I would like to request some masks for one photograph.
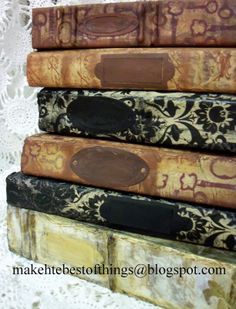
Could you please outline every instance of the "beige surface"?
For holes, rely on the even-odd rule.
[[[236,253],[228,252],[151,237],[146,237],[129,233],[124,233],[109,229],[87,224],[79,223],[73,220],[8,206],[8,236],[10,249],[16,253],[39,262],[61,267],[64,262],[68,266],[75,267],[88,266],[92,267],[96,264],[103,262],[105,266],[120,267],[134,267],[139,264],[163,267],[182,267],[189,268],[197,266],[198,271],[204,267],[224,267],[227,274],[215,275],[183,275],[181,279],[177,274],[169,278],[164,275],[147,275],[140,278],[136,275],[131,275],[124,277],[117,275],[99,275],[95,277],[88,275],[84,278],[109,287],[113,289],[151,302],[164,307],[180,309],[186,308],[233,309],[236,301]]]

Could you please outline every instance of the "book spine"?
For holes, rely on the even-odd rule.
[[[223,211],[212,208],[207,208],[163,200],[144,197],[87,187],[35,177],[27,176],[21,173],[13,173],[7,177],[7,200],[9,204],[16,207],[25,208],[33,210],[96,224],[124,228],[129,228],[134,229],[139,233],[145,232],[154,235],[163,235],[169,238],[214,247],[222,248],[236,251],[236,213],[228,211]]]
[[[153,46],[236,46],[236,12],[234,0],[216,0],[212,1],[204,0],[198,0],[196,4],[193,0],[178,1],[180,0],[168,1],[158,1],[126,3],[113,3],[58,7],[40,8],[33,9],[32,20],[32,38],[33,48],[40,49],[87,48],[96,47],[129,47],[142,46],[144,47]]]
[[[232,48],[149,48],[122,48],[124,49],[83,50],[32,52],[27,59],[27,77],[30,86],[68,88],[121,89],[171,90],[199,92],[206,92],[235,93],[236,85],[236,72],[234,68],[236,64],[236,49]]]
[[[212,308],[218,309],[223,303],[226,308],[233,308],[236,299],[235,278],[236,274],[235,253],[195,246],[188,244],[177,244],[173,241],[164,240],[154,237],[147,237],[130,233],[120,232],[94,225],[82,224],[73,220],[9,206],[8,211],[8,240],[10,250],[20,255],[45,265],[49,272],[49,265],[56,267],[61,267],[61,273],[66,272],[97,283],[116,291],[135,296],[166,308],[197,308],[200,303],[201,308],[208,308],[210,303]],[[175,290],[181,290],[184,294],[179,295]],[[144,268],[137,273],[137,268],[140,266]],[[114,273],[115,268],[121,270]],[[23,272],[27,274],[26,267]],[[203,273],[200,277],[198,272]]]
[[[98,140],[86,139],[75,137],[67,137],[56,135],[40,134],[26,138],[23,150],[21,163],[22,173],[64,180],[106,188],[169,198],[223,207],[236,208],[236,157],[229,156],[210,155],[202,153],[128,144]]]
[[[52,133],[58,133],[66,135],[74,135],[146,144],[153,144],[171,147],[179,147],[219,151],[236,152],[236,96],[230,95],[201,94],[148,92],[144,91],[111,91],[63,90],[43,89],[38,94],[39,118],[39,126],[41,130]],[[94,109],[97,113],[91,113]]]

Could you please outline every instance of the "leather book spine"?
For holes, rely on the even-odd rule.
[[[116,49],[99,49],[56,51],[34,52],[28,55],[27,62],[27,77],[30,86],[41,87],[64,88],[83,88],[106,89],[132,89],[155,90],[170,90],[177,91],[235,93],[236,83],[236,49],[231,48],[124,48]]]
[[[69,90],[44,89],[38,93],[39,118],[39,128],[43,131],[68,135],[75,135],[85,137],[99,138],[143,144],[161,145],[165,147],[171,147],[186,148],[213,151],[236,152],[236,96],[228,95],[181,93],[171,93],[138,91]]]
[[[49,265],[61,268],[61,274],[72,274],[107,287],[115,291],[120,292],[143,299],[165,308],[210,308],[214,309],[221,308],[234,308],[236,297],[235,277],[236,273],[235,252],[224,251],[190,244],[183,244],[178,242],[113,230],[108,228],[90,224],[80,223],[73,220],[20,208],[8,206],[8,241],[10,250],[17,254],[45,265],[40,266],[42,273],[46,265],[49,272]],[[27,268],[23,267],[22,272],[27,274]],[[17,269],[21,274],[21,268]],[[175,293],[179,290],[183,292]]]
[[[74,137],[66,137],[58,135],[40,134],[26,138],[23,150],[21,164],[22,172],[26,174],[65,180],[88,185],[161,197],[223,207],[236,208],[236,158],[232,156],[214,155],[203,153],[154,147]]]
[[[236,8],[234,0],[200,0],[196,1],[188,0],[183,1],[175,0],[121,3],[89,4],[85,5],[39,8],[33,9],[32,18],[32,40],[33,48],[38,49],[51,49],[120,47],[177,46],[236,46]]]
[[[69,218],[80,221],[113,227],[121,229],[131,229],[139,233],[145,232],[150,235],[161,236],[177,240],[236,251],[236,213],[231,211],[224,211],[214,208],[207,208],[199,206],[193,206],[182,203],[127,194],[90,187],[87,187],[69,183],[29,176],[19,173],[13,173],[7,177],[7,203],[16,207],[25,208],[37,211]]]

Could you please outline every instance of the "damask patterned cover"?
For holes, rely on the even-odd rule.
[[[195,1],[191,0],[161,0],[159,1],[153,1],[128,3],[104,4],[54,7],[48,8],[38,8],[33,10],[32,19],[33,20],[32,29],[33,48],[44,49],[63,48],[118,47],[141,46],[236,46],[236,7],[235,0],[199,0]]]
[[[25,208],[33,210],[96,224],[117,227],[120,229],[125,228],[131,228],[140,233],[145,232],[152,235],[161,236],[161,235],[178,240],[236,251],[236,213],[231,211],[224,211],[213,208],[208,208],[180,203],[128,194],[119,193],[114,191],[109,191],[91,187],[87,187],[59,181],[29,176],[19,173],[13,173],[7,177],[7,201],[10,205],[21,208]]]
[[[45,89],[38,92],[39,120],[39,126],[41,130],[53,133],[101,138],[138,143],[162,145],[168,147],[180,147],[213,150],[220,150],[226,152],[236,152],[236,96],[230,95],[179,93],[170,93],[143,91],[69,90]]]
[[[195,202],[207,205],[213,205],[223,207],[236,208],[236,157],[179,150],[99,140],[85,138],[56,135],[47,134],[39,134],[26,138],[22,154],[21,167],[22,172],[26,174],[70,181],[77,183],[112,189],[181,200]]]
[[[29,54],[27,60],[27,77],[29,85],[34,87],[72,88],[99,89],[120,89],[163,90],[176,91],[199,92],[235,93],[236,85],[236,48],[171,48],[117,48],[95,49],[61,50],[34,52]]]
[[[48,265],[63,267],[62,263],[67,267],[71,267],[71,274],[76,274],[83,279],[91,281],[117,291],[128,294],[167,308],[178,309],[182,308],[233,309],[236,301],[236,288],[235,284],[236,270],[236,253],[183,243],[114,230],[109,228],[77,222],[70,219],[25,209],[8,206],[8,238],[10,250],[29,259]],[[105,268],[113,268],[113,273],[108,273],[105,269],[104,274],[83,273],[78,268],[92,269],[98,264]],[[149,265],[154,268],[165,268],[165,272],[149,275],[144,267]],[[184,269],[189,272],[179,277],[178,268]],[[133,274],[124,276],[132,266],[134,270]],[[121,271],[114,276],[114,270],[118,266]],[[206,275],[199,274],[204,267]],[[193,274],[194,267],[197,271]]]

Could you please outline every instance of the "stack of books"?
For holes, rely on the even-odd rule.
[[[44,133],[31,136],[25,140],[22,156],[21,172],[11,174],[7,178],[8,220],[9,249],[27,258],[54,266],[66,265],[72,267],[84,266],[91,269],[102,266],[104,270],[117,268],[130,271],[128,275],[118,275],[109,271],[97,274],[78,274],[80,277],[168,308],[234,308],[236,300],[236,98],[234,94],[236,87],[236,11],[235,0],[194,0],[158,1],[69,6],[33,9],[32,36],[33,48],[39,50],[29,55],[27,61],[27,74],[29,85],[33,87],[47,87],[38,92],[39,127]],[[137,265],[143,265],[146,273],[134,274]],[[165,276],[159,272],[154,275],[149,272],[155,267],[164,270]],[[224,269],[224,274],[213,271],[219,268]],[[199,272],[202,268],[207,268],[207,273]],[[194,268],[198,269],[197,273],[191,272]],[[180,273],[181,268],[185,276]]]

